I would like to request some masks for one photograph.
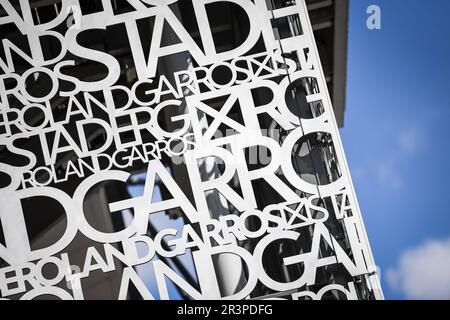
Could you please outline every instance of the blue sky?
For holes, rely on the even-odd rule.
[[[450,119],[450,64],[448,60],[450,56],[450,0],[351,0],[350,8],[347,109],[345,116],[345,126],[341,133],[360,204],[376,261],[381,270],[383,286],[386,298],[396,299],[413,298],[450,298],[450,213],[447,202],[450,196],[448,192],[450,146],[450,127],[447,123]],[[373,4],[381,6],[382,30],[370,30],[366,27],[367,7]]]

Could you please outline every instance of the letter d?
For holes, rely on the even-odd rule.
[[[50,187],[41,187],[37,188],[32,188],[20,191],[10,191],[0,193],[0,215],[5,241],[5,246],[0,245],[0,256],[9,264],[20,264],[38,259],[45,256],[50,256],[55,254],[62,250],[72,241],[76,234],[77,228],[74,219],[74,207],[71,199],[67,194],[60,190]],[[67,220],[67,227],[63,236],[55,243],[45,248],[31,251],[30,240],[28,236],[21,200],[33,197],[43,197],[50,198],[60,203],[64,209]],[[45,208],[37,208],[32,214],[45,214]]]

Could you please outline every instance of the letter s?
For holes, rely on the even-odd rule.
[[[73,29],[69,29],[66,36],[68,43],[68,51],[77,56],[83,58],[100,63],[106,66],[108,70],[107,76],[101,80],[90,82],[80,81],[78,88],[81,91],[91,92],[103,90],[105,88],[114,85],[119,78],[121,69],[118,61],[112,56],[106,53],[84,47],[77,43],[77,37],[79,33],[86,30]],[[105,27],[99,27],[96,29],[105,29]],[[95,30],[94,28],[89,30]]]

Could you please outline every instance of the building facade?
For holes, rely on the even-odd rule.
[[[0,53],[1,85],[0,160],[0,297],[10,299],[58,298],[65,299],[357,299],[383,299],[378,277],[337,128],[344,124],[348,1],[202,0],[52,0],[24,1],[3,0],[1,4],[0,26],[2,41]]]

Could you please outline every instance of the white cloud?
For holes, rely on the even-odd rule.
[[[377,182],[388,189],[395,191],[402,189],[405,186],[404,179],[405,181],[403,164],[414,160],[414,157],[426,147],[426,137],[424,128],[419,125],[411,125],[401,128],[397,128],[393,134],[394,140],[390,143],[390,147],[382,153],[380,153],[374,149],[373,160],[365,163],[361,166],[352,168],[352,175],[354,179],[358,181],[369,178],[375,178]]]
[[[388,270],[386,277],[389,285],[393,289],[404,294],[407,299],[450,299],[450,237],[449,239],[428,241],[413,249],[405,251],[400,257],[398,267]]]
[[[391,189],[400,189],[403,185],[403,178],[399,175],[399,171],[397,167],[395,162],[390,160],[382,160],[377,163],[376,169],[376,175],[380,184]]]
[[[405,130],[400,131],[397,137],[397,141],[401,150],[402,151],[411,154],[417,153],[421,149],[424,144],[424,131],[421,127],[412,127],[404,129]]]

